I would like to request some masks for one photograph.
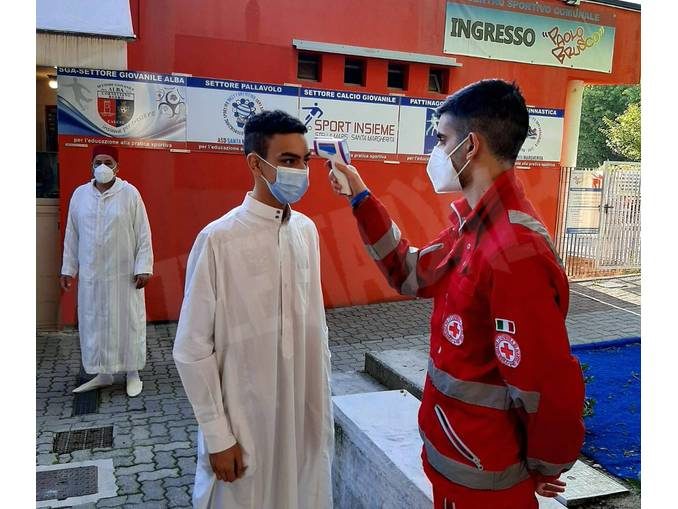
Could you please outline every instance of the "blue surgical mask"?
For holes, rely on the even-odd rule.
[[[266,183],[274,197],[282,204],[291,204],[300,200],[308,189],[309,185],[309,181],[308,174],[309,170],[307,165],[302,169],[280,166],[275,167],[257,154],[260,159],[270,166],[276,169],[276,178],[275,182],[271,184],[267,179],[261,176]]]

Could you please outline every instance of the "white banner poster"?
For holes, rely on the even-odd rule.
[[[564,110],[551,108],[528,107],[529,117],[529,127],[527,137],[519,153],[517,162],[527,164],[533,167],[546,166],[553,166],[559,164],[561,155],[564,120]]]
[[[311,146],[314,137],[327,137],[342,138],[347,139],[352,158],[376,160],[395,159],[389,155],[396,154],[398,131],[399,96],[395,96],[347,91],[302,88],[299,107],[299,117],[309,130],[307,137]]]
[[[568,188],[566,234],[595,234],[599,233],[603,185],[603,176],[602,171],[594,171],[573,169],[570,178],[570,184]]]
[[[427,162],[429,155],[433,148],[438,142],[437,135],[438,118],[435,113],[436,108],[442,104],[443,100],[419,98],[402,97],[401,101],[398,134],[398,148],[399,160],[406,162]]]
[[[250,117],[264,110],[280,109],[294,116],[298,115],[298,100],[299,88],[282,85],[191,77],[188,81],[188,98],[190,110],[187,131],[188,148],[192,150],[218,152],[232,152],[241,153],[243,149],[244,125]]]
[[[67,143],[93,143],[104,142],[112,145],[142,148],[167,149],[185,146],[187,109],[186,102],[186,77],[148,72],[73,68],[58,68],[58,111],[59,135],[65,137]]]

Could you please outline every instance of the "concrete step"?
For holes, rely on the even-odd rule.
[[[557,500],[567,507],[574,507],[589,503],[597,499],[615,496],[622,496],[628,494],[629,490],[608,473],[604,471],[596,469],[581,461],[577,461],[573,467],[567,472],[561,476],[561,479],[567,483],[566,491],[561,495],[557,497]]]
[[[331,392],[333,396],[383,391],[388,390],[385,386],[376,381],[373,377],[363,372],[355,371],[337,372],[331,374]]]
[[[562,509],[566,507],[554,498],[548,498],[537,495],[536,494],[539,505],[539,509]]]
[[[365,357],[365,372],[377,381],[390,389],[404,389],[421,401],[427,368],[428,353],[416,350],[385,350],[378,352],[366,352]]]
[[[428,362],[428,353],[412,350],[386,350],[378,352],[368,352],[365,356],[365,371],[379,382],[389,389],[405,389],[420,399],[423,391]],[[594,468],[581,461],[577,461],[573,468],[561,477],[568,484],[565,493],[558,497],[558,501],[569,507],[583,504],[599,498],[615,495],[627,494],[628,490],[613,477],[605,472]]]

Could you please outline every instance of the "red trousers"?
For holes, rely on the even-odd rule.
[[[424,459],[424,469],[433,486],[434,509],[538,509],[538,503],[535,493],[535,483],[533,479],[529,478],[509,489],[496,491],[471,489],[451,482],[436,471]]]

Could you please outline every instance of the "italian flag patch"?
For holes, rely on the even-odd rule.
[[[509,320],[496,318],[495,320],[496,324],[496,331],[501,332],[509,333],[511,334],[515,334],[515,323]]]

